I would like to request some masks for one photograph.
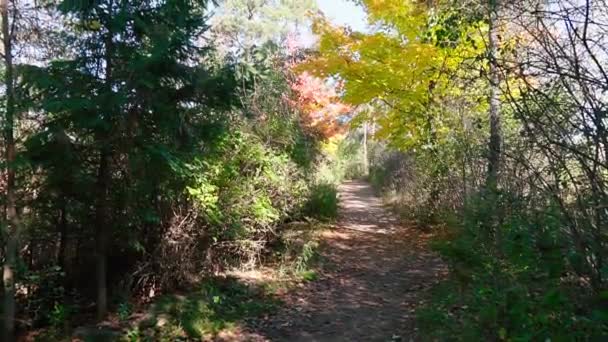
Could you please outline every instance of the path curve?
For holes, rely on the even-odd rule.
[[[324,260],[319,279],[287,295],[285,299],[286,305],[257,333],[267,341],[406,341],[417,340],[414,316],[414,310],[424,299],[426,290],[439,280],[446,270],[440,259],[430,251],[427,244],[429,237],[413,227],[404,226],[389,212],[367,183],[360,181],[349,181],[340,186],[340,209],[337,227],[324,234],[321,251]]]

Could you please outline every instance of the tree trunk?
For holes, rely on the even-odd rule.
[[[499,179],[500,162],[502,137],[501,128],[500,100],[499,95],[500,78],[498,66],[498,31],[497,27],[498,21],[497,15],[500,0],[489,0],[489,42],[488,46],[489,62],[489,77],[490,81],[489,110],[490,135],[489,144],[488,165],[486,181],[486,190],[492,192],[496,192]]]
[[[57,257],[57,265],[61,267],[63,272],[67,274],[68,270],[67,253],[67,236],[68,232],[67,221],[67,203],[66,196],[62,194],[60,201],[60,208],[58,224],[58,230],[60,237],[58,252]]]
[[[368,124],[366,120],[363,125],[363,168],[364,168],[363,172],[365,177],[369,176],[369,167],[368,146]]]
[[[112,129],[105,126],[99,129],[96,142],[100,148],[96,191],[97,197],[95,212],[96,265],[97,285],[97,317],[98,321],[102,321],[105,317],[107,312],[107,303],[108,299],[107,290],[107,248],[109,237],[108,217],[109,213],[108,200],[108,193],[111,177],[110,166],[112,149],[110,136],[112,133]],[[111,104],[111,100],[113,89],[113,63],[112,59],[113,51],[113,36],[110,26],[108,29],[105,45],[105,61],[106,65],[105,76],[106,93]],[[112,121],[113,107],[110,106],[107,113],[101,113],[106,117],[104,119],[109,125]],[[110,14],[112,11],[113,3],[110,1]]]
[[[13,341],[15,333],[15,313],[16,309],[15,302],[15,276],[14,272],[16,264],[17,256],[18,242],[17,237],[14,232],[9,232],[6,245],[6,253],[3,271],[4,295],[3,311],[4,323],[4,328],[3,341]]]
[[[12,38],[9,26],[9,17],[8,0],[0,0],[0,14],[2,21],[1,27],[4,51],[6,100],[6,111],[4,131],[5,135],[5,156],[7,165],[6,172],[6,218],[8,226],[6,240],[6,250],[5,261],[3,269],[4,301],[3,314],[4,312],[4,341],[10,341],[14,340],[15,325],[15,268],[18,256],[18,241],[20,230],[20,225],[16,203],[15,184],[15,172],[14,168],[15,158],[14,125],[15,106],[14,89],[14,74],[12,56]]]
[[[97,197],[95,221],[96,257],[97,303],[97,318],[99,322],[104,319],[107,312],[107,254],[108,232],[107,222],[108,210],[107,196],[110,175],[109,166],[110,154],[106,145],[108,140],[104,139],[97,140],[104,145],[100,153],[99,160],[97,183]]]

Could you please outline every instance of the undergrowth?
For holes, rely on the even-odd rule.
[[[236,277],[215,278],[203,282],[197,290],[184,295],[168,295],[157,300],[150,310],[151,318],[128,330],[123,337],[125,341],[174,341],[186,339],[197,339],[207,340],[216,338],[220,332],[229,332],[238,328],[244,321],[272,313],[282,304],[276,295],[279,289],[288,289],[295,283],[306,281],[313,281],[317,279],[316,269],[320,261],[318,233],[326,227],[319,223],[293,223],[284,230],[280,238],[280,244],[274,247],[274,257],[266,262],[276,268],[277,273],[273,278],[254,285],[242,282]]]
[[[336,219],[338,212],[338,196],[336,186],[329,183],[323,183],[312,186],[311,194],[305,207],[305,211],[306,215],[313,217],[322,221],[330,221]]]
[[[494,195],[472,194],[461,204],[450,197],[449,184],[444,182],[445,187],[432,188],[427,181],[432,173],[406,164],[408,156],[395,154],[385,158],[380,167],[371,168],[370,182],[404,219],[415,222],[420,228],[435,232],[437,237],[432,247],[450,267],[449,277],[432,289],[429,301],[417,310],[417,320],[422,340],[447,341],[602,341],[608,339],[608,292],[593,290],[588,275],[593,273],[589,266],[592,262],[585,258],[573,239],[562,208],[554,201],[545,197],[534,198],[504,190]],[[433,189],[440,189],[434,200],[431,194]],[[579,239],[592,239],[591,235]]]
[[[313,281],[317,279],[317,274],[316,270],[322,261],[319,251],[320,245],[318,235],[326,226],[321,223],[315,222],[310,223],[301,223],[299,228],[290,230],[283,235],[281,240],[283,244],[277,249],[278,261],[278,274],[280,278],[285,279],[289,282],[294,281]]]
[[[500,203],[501,208],[509,207],[509,215],[505,215],[495,230],[489,229],[487,223],[495,214],[479,202],[470,205],[463,224],[449,227],[449,237],[436,240],[434,247],[450,265],[450,277],[432,291],[431,302],[417,312],[418,321],[425,338],[429,340],[479,341],[483,340],[500,341],[599,341],[608,339],[608,314],[606,296],[595,293],[582,283],[583,279],[576,275],[576,257],[565,242],[567,237],[563,232],[557,212],[550,207],[534,214],[534,219],[527,213],[517,210],[517,203]]]
[[[256,288],[242,283],[234,278],[218,278],[209,280],[203,283],[198,290],[185,295],[167,295],[155,302],[150,311],[150,318],[133,327],[126,332],[124,337],[124,341],[175,341],[187,338],[191,339],[206,340],[215,338],[219,332],[234,329],[239,321],[245,318],[254,318],[273,311],[280,302],[261,288]]]

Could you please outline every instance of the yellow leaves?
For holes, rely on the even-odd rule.
[[[406,37],[408,41],[416,40],[419,33],[427,22],[426,7],[423,3],[411,0],[364,0],[363,3],[368,13],[369,20],[371,24],[379,24],[390,27],[397,30],[402,37]]]
[[[324,77],[331,76],[344,82],[342,97],[344,101],[353,105],[378,104],[378,109],[368,114],[378,125],[377,137],[388,141],[397,148],[406,149],[428,144],[429,139],[435,139],[434,144],[453,133],[450,127],[454,122],[443,105],[444,99],[459,98],[470,98],[465,101],[471,110],[485,106],[484,86],[478,82],[469,83],[465,88],[458,80],[471,79],[470,73],[488,69],[484,58],[486,46],[484,36],[487,32],[487,25],[481,22],[455,27],[428,17],[429,9],[422,1],[406,0],[361,0],[367,12],[371,26],[378,28],[372,33],[353,32],[330,24],[321,16],[315,19],[314,32],[320,36],[318,48],[320,53],[298,67],[299,71],[306,70],[317,76]]]
[[[320,37],[319,44],[319,50],[330,50],[348,47],[351,42],[352,38],[347,35],[345,28],[337,26],[333,26],[323,15],[318,15],[313,18],[313,22],[312,29],[313,33]]]
[[[429,44],[418,42],[404,42],[398,37],[390,36],[382,32],[354,37],[332,29],[325,32],[320,41],[319,49],[321,56],[310,60],[298,68],[302,70],[306,70],[318,76],[338,75],[346,81],[346,99],[353,104],[359,104],[368,102],[374,98],[382,96],[388,96],[387,92],[405,93],[410,92],[427,92],[427,86],[425,80],[435,67],[437,53],[436,48]]]
[[[325,154],[332,156],[336,156],[338,154],[338,150],[340,145],[340,143],[344,138],[344,134],[340,134],[338,133],[329,138],[324,142],[322,142],[321,146],[321,150],[325,152]]]

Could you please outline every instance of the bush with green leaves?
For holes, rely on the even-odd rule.
[[[233,265],[249,267],[259,263],[269,245],[279,237],[278,231],[285,222],[299,215],[308,194],[308,183],[302,170],[287,154],[275,150],[265,145],[257,135],[242,132],[225,134],[199,158],[194,159],[183,166],[188,185],[186,190],[190,203],[179,220],[168,231],[155,256],[158,267],[164,271],[155,273],[170,275],[172,284],[176,280],[183,283],[189,279],[195,279],[201,274],[201,270],[221,268],[228,265]]]
[[[258,137],[253,135],[230,133],[214,151],[197,165],[199,172],[195,177],[195,183],[188,188],[189,193],[205,216],[205,219],[217,225],[215,235],[219,239],[233,238],[235,239],[271,233],[275,226],[301,206],[307,185],[299,168],[287,155],[276,152],[262,144]]]
[[[475,201],[468,207],[464,223],[458,227],[451,227],[450,238],[436,242],[435,246],[451,267],[451,277],[433,290],[432,302],[418,311],[418,320],[427,339],[469,341],[480,340],[529,341],[550,341],[602,340],[608,337],[608,311],[605,307],[606,299],[602,294],[594,293],[575,272],[576,266],[559,211],[554,205],[549,205],[535,212],[525,212],[522,200],[502,194],[499,206],[509,212],[495,229],[488,225],[497,207],[489,208],[481,200]]]
[[[322,221],[327,221],[334,220],[338,214],[338,194],[336,186],[334,184],[326,183],[320,183],[322,184],[317,184],[311,187],[309,197],[305,209],[305,214],[310,217],[318,219]]]

